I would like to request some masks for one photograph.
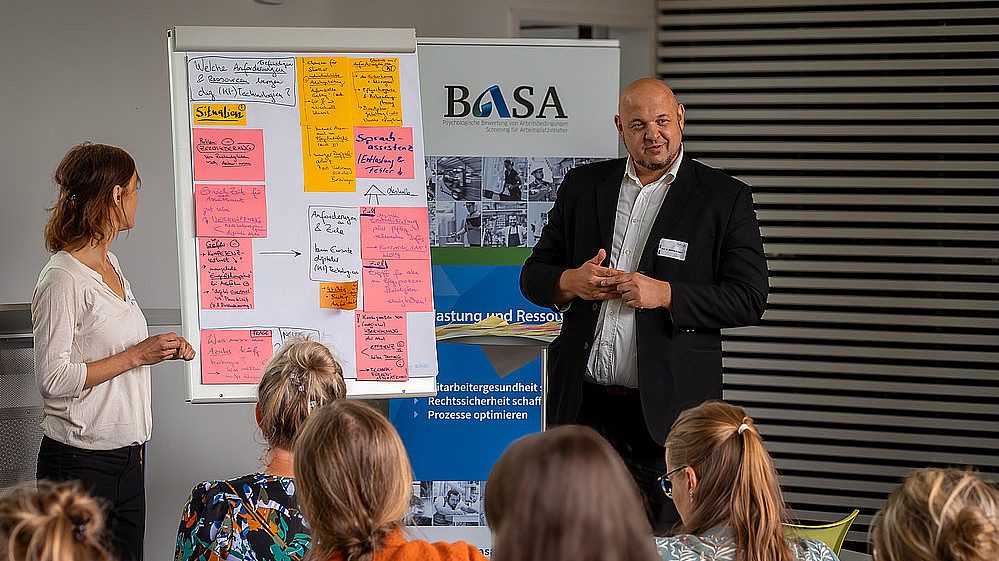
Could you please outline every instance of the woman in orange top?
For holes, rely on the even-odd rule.
[[[476,548],[463,542],[452,544],[441,542],[409,541],[402,535],[403,517],[407,514],[412,490],[412,475],[407,455],[399,435],[387,419],[367,404],[350,400],[338,400],[316,409],[304,424],[294,446],[295,461],[294,472],[300,507],[313,532],[312,560],[320,561],[486,561]]]

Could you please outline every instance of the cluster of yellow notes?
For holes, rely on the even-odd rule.
[[[300,57],[296,59],[303,148],[305,191],[355,191],[354,138],[353,126],[374,127],[401,126],[403,122],[398,58],[351,58],[344,57]]]

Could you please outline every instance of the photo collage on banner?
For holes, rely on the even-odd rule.
[[[607,158],[442,156],[426,156],[427,194],[431,233],[430,242],[433,247],[533,247],[539,239],[565,174],[572,168]]]

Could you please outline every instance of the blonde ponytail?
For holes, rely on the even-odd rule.
[[[58,483],[39,481],[36,489],[23,485],[7,490],[0,499],[0,549],[8,560],[39,561],[110,561],[111,557],[102,544],[103,522],[103,512],[98,503],[84,492],[79,482],[74,481]]]
[[[691,534],[701,534],[716,526],[730,526],[736,543],[736,561],[793,561],[793,554],[784,536],[782,524],[788,519],[786,506],[780,492],[775,468],[751,419],[742,408],[713,400],[682,412],[671,429],[665,444],[670,466],[686,465],[693,469],[698,478],[697,497],[684,524],[684,531]]]

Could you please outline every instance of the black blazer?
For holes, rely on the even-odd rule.
[[[768,275],[750,187],[726,174],[685,156],[656,218],[639,263],[638,272],[671,283],[673,308],[636,311],[639,388],[645,421],[652,439],[661,444],[680,410],[721,395],[721,349],[719,329],[758,323],[763,313],[768,291]],[[618,159],[582,166],[567,172],[540,238],[522,269],[520,282],[523,295],[534,304],[554,309],[554,289],[562,271],[579,266],[603,248],[610,254],[617,200],[627,160]],[[600,309],[599,302],[575,299],[564,316],[560,335],[549,345],[547,412],[549,424],[574,423],[580,407],[582,383]],[[684,261],[657,255],[661,238],[688,243]]]

